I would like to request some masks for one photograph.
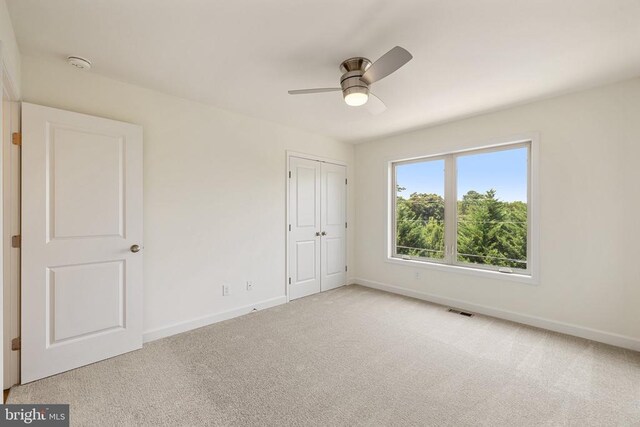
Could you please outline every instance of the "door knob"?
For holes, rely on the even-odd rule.
[[[139,252],[141,248],[138,244],[135,244],[130,247],[130,251],[133,253],[135,253]]]
[[[321,234],[323,236],[325,236],[327,233],[324,231],[322,231]]]
[[[320,236],[321,235],[320,232],[316,232],[315,235],[316,236]]]

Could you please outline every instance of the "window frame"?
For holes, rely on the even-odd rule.
[[[537,134],[519,138],[514,138],[480,146],[471,147],[453,151],[398,160],[388,160],[389,185],[388,218],[387,261],[396,264],[454,272],[534,284],[538,284],[538,227],[537,223],[538,201],[538,184],[537,167],[538,151]],[[457,159],[462,156],[488,153],[527,147],[527,269],[512,268],[508,271],[501,267],[458,261],[457,252],[458,211],[457,206]],[[397,186],[396,167],[400,165],[441,159],[445,161],[444,179],[445,183],[445,255],[443,260],[425,257],[401,255],[397,253],[397,237],[396,220]]]
[[[393,228],[392,233],[392,242],[391,253],[394,258],[406,260],[416,260],[420,261],[424,260],[435,263],[447,265],[449,255],[447,249],[447,233],[448,227],[446,226],[447,222],[447,169],[448,155],[444,154],[413,159],[395,162],[392,162],[392,190],[395,196],[392,201],[391,211]],[[397,176],[395,171],[398,164],[407,164],[418,163],[426,161],[438,161],[443,159],[444,163],[443,179],[444,181],[444,192],[443,197],[445,201],[445,242],[444,255],[443,259],[432,258],[428,257],[419,257],[397,254],[397,230],[396,225],[397,205],[396,207],[397,199]]]

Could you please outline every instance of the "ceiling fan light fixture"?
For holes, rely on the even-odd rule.
[[[345,103],[350,106],[355,106],[353,107],[361,106],[367,103],[369,97],[368,92],[368,88],[364,87],[352,87],[345,90],[343,94]]]
[[[365,57],[353,57],[343,61],[340,65],[340,69],[343,73],[340,79],[340,87],[291,90],[287,92],[291,95],[311,94],[342,91],[344,100],[347,105],[357,107],[368,104],[367,109],[371,114],[379,114],[387,108],[380,99],[369,91],[370,85],[392,74],[412,59],[412,55],[404,48],[395,46],[376,61],[372,62]]]

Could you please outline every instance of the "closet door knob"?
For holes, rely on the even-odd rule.
[[[327,233],[324,231],[322,231],[321,234],[323,236],[325,236]]]
[[[316,232],[315,235],[315,236],[319,237],[317,236],[320,236],[320,232]]]
[[[136,253],[140,251],[141,247],[139,245],[135,244],[130,247],[130,251],[133,253]]]

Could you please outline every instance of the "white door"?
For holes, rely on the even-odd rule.
[[[140,126],[24,103],[22,109],[22,350],[21,366],[23,383],[38,379],[140,348],[142,344],[142,294],[143,278],[142,238],[142,130]]]
[[[346,170],[344,166],[291,156],[289,162],[290,177],[289,192],[289,299],[295,299],[345,285],[346,279]]]
[[[345,166],[328,163],[322,163],[321,170],[321,235],[321,290],[324,291],[344,285],[346,281],[346,174]]]
[[[295,157],[290,157],[289,210],[290,225],[289,236],[289,298],[294,299],[320,292],[320,213],[320,196],[321,168],[319,162]]]

